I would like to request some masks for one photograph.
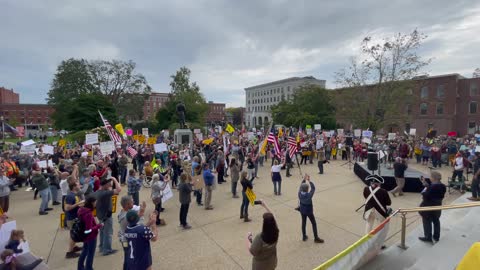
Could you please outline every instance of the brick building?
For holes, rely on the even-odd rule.
[[[7,89],[3,87],[0,87],[0,104],[18,104],[19,102],[19,94],[14,92],[13,89]]]
[[[224,103],[215,103],[211,101],[210,101],[206,104],[208,104],[208,111],[205,120],[207,124],[215,123],[216,124],[220,124],[226,121],[226,114],[225,110],[226,104]]]
[[[144,114],[143,119],[145,121],[150,121],[155,119],[155,116],[159,109],[162,108],[169,99],[171,94],[167,93],[152,92],[148,99],[145,101],[143,109]]]
[[[437,130],[437,134],[446,134],[451,131],[455,131],[461,136],[468,134],[472,134],[480,130],[480,78],[466,78],[458,74],[447,74],[445,75],[420,77],[415,79],[416,83],[414,89],[410,92],[413,96],[412,101],[404,105],[403,115],[402,120],[394,119],[389,119],[390,124],[384,127],[384,132],[398,132],[409,131],[410,128],[415,128],[418,136],[424,136],[430,128]],[[337,121],[345,127],[349,126],[348,120],[342,114],[341,109],[337,109]],[[340,91],[350,91],[350,89],[343,89]]]

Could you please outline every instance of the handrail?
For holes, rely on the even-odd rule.
[[[433,211],[440,210],[444,210],[455,209],[464,208],[475,207],[480,206],[480,202],[473,202],[471,203],[466,203],[450,205],[432,206],[428,207],[424,207],[404,208],[400,208],[399,207],[398,212],[402,213],[417,212]]]
[[[405,243],[406,237],[406,217],[407,213],[416,212],[436,211],[441,210],[446,210],[466,208],[474,207],[478,207],[480,206],[480,202],[473,202],[471,203],[467,203],[448,205],[435,206],[425,207],[421,207],[407,208],[403,209],[401,208],[394,212],[392,215],[393,216],[399,213],[402,215],[402,219],[401,242],[399,246],[399,247],[403,249],[407,249],[408,248]]]

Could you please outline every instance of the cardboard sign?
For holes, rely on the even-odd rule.
[[[354,136],[356,137],[360,137],[362,133],[361,129],[355,129],[354,132]]]
[[[252,206],[253,206],[256,199],[256,196],[254,192],[249,188],[247,188],[245,193],[248,199]]]
[[[396,136],[396,133],[388,133],[388,140],[395,140]]]
[[[321,124],[315,124],[314,127],[315,130],[321,130]]]
[[[416,134],[416,129],[411,128],[409,132],[410,135],[415,136]]]
[[[341,136],[342,135],[344,135],[344,129],[337,129],[337,134]]]
[[[106,142],[101,142],[100,145],[100,150],[103,156],[104,155],[110,155],[115,149],[115,145],[113,141],[110,141]]]
[[[371,138],[373,136],[373,132],[368,130],[364,130],[363,132],[362,130],[362,137],[366,137]]]
[[[25,154],[32,155],[35,153],[36,145],[34,144],[30,145],[22,145],[20,151],[21,154]]]
[[[142,135],[145,135],[143,136],[148,137],[149,136],[148,129],[149,128],[142,128]]]
[[[156,144],[154,145],[154,149],[156,153],[161,153],[167,151],[168,151],[166,143],[159,143],[161,144]]]
[[[162,204],[169,200],[169,199],[173,198],[173,193],[171,189],[170,184],[168,183],[163,191],[162,202]]]
[[[197,176],[192,176],[192,183],[195,190],[199,190],[204,188],[205,187],[205,183],[204,183],[202,175],[195,175]]]
[[[42,151],[44,154],[48,154],[53,155],[54,153],[54,147],[49,145],[45,145],[42,147]]]
[[[367,144],[371,144],[371,139],[366,137],[365,136],[362,140],[362,142]]]
[[[93,133],[91,134],[86,134],[85,144],[87,145],[91,145],[99,143],[98,142],[98,135],[97,133]]]

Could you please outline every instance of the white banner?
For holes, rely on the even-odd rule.
[[[53,155],[54,153],[54,147],[49,145],[45,145],[42,147],[42,151],[44,154],[48,154]]]
[[[168,151],[166,143],[159,143],[161,144],[156,144],[154,145],[154,149],[156,153],[160,153],[163,152]]]
[[[360,137],[362,133],[361,129],[355,129],[354,132],[354,136],[356,137]]]
[[[22,145],[20,151],[21,154],[25,154],[32,155],[35,153],[36,145],[34,144],[30,144],[32,145]]]
[[[340,136],[344,135],[344,129],[337,129],[337,134]]]
[[[100,145],[100,150],[103,156],[110,155],[115,149],[115,145],[113,141],[109,141],[107,142],[101,142]]]
[[[173,193],[171,189],[169,182],[163,191],[162,201],[162,205],[164,203],[173,197]]]
[[[96,133],[92,133],[94,134],[86,134],[85,144],[87,145],[91,145],[99,143],[98,142],[98,134]]]
[[[314,124],[314,129],[317,130],[321,130],[321,124]]]

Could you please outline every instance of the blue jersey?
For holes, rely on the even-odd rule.
[[[125,232],[125,237],[129,245],[129,249],[127,255],[127,263],[128,269],[145,270],[152,265],[152,260],[150,242],[154,235],[150,228],[142,225],[137,225],[132,227],[128,226]]]

